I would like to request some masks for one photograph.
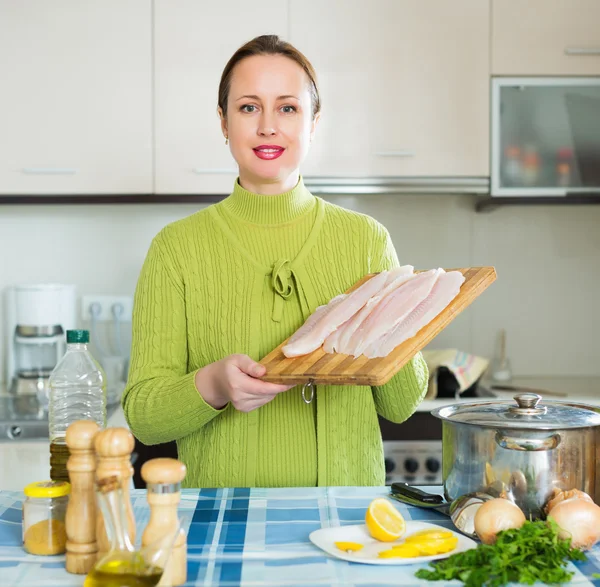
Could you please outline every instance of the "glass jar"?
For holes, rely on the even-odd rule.
[[[27,485],[24,490],[26,498],[23,504],[23,546],[27,552],[37,555],[53,555],[65,553],[66,548],[66,532],[65,519],[70,490],[70,484],[66,482],[42,481]]]

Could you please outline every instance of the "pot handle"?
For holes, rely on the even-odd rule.
[[[542,451],[553,450],[561,443],[561,434],[555,433],[544,438],[525,438],[513,437],[505,434],[500,431],[497,431],[495,437],[496,442],[500,447],[511,450],[526,451]]]

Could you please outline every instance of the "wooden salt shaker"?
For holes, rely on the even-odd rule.
[[[79,420],[68,426],[66,433],[66,443],[70,453],[67,463],[67,468],[71,485],[71,491],[66,512],[66,569],[69,573],[80,574],[86,574],[90,571],[97,559],[96,525],[96,505],[95,482],[96,458],[94,446],[94,440],[100,429],[97,423],[91,420]]]
[[[152,543],[168,534],[172,534],[178,528],[178,521],[177,510],[180,499],[181,484],[186,474],[186,466],[180,461],[170,458],[157,458],[148,461],[142,466],[141,475],[147,485],[147,498],[150,508],[150,519],[142,535],[142,547]],[[175,587],[185,583],[187,574],[187,546],[185,533],[180,531],[175,541],[174,545],[158,587],[167,585]]]
[[[114,475],[120,478],[122,493],[127,519],[127,527],[131,543],[135,543],[135,520],[131,503],[129,487],[133,472],[133,468],[131,464],[131,454],[134,448],[134,437],[126,428],[112,427],[104,430],[97,435],[95,441],[95,446],[97,457],[96,479],[100,480]],[[98,560],[105,556],[111,548],[111,544],[107,535],[102,512],[98,511],[96,528],[98,547]]]

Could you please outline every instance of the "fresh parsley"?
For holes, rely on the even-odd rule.
[[[511,582],[516,582],[530,585],[538,581],[550,584],[569,582],[573,574],[565,570],[569,560],[586,561],[585,553],[570,546],[571,539],[559,539],[557,524],[551,520],[545,521],[526,521],[521,528],[502,531],[498,533],[497,540],[494,545],[479,544],[477,548],[455,554],[446,559],[431,564],[433,569],[421,569],[416,572],[417,578],[435,581],[461,580],[467,587],[499,587]]]

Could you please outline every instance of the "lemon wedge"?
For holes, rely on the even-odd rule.
[[[377,540],[384,542],[390,542],[398,539],[406,532],[406,524],[404,519],[398,510],[387,499],[381,498],[376,498],[370,504],[366,512],[365,521],[368,530],[371,536]]]

